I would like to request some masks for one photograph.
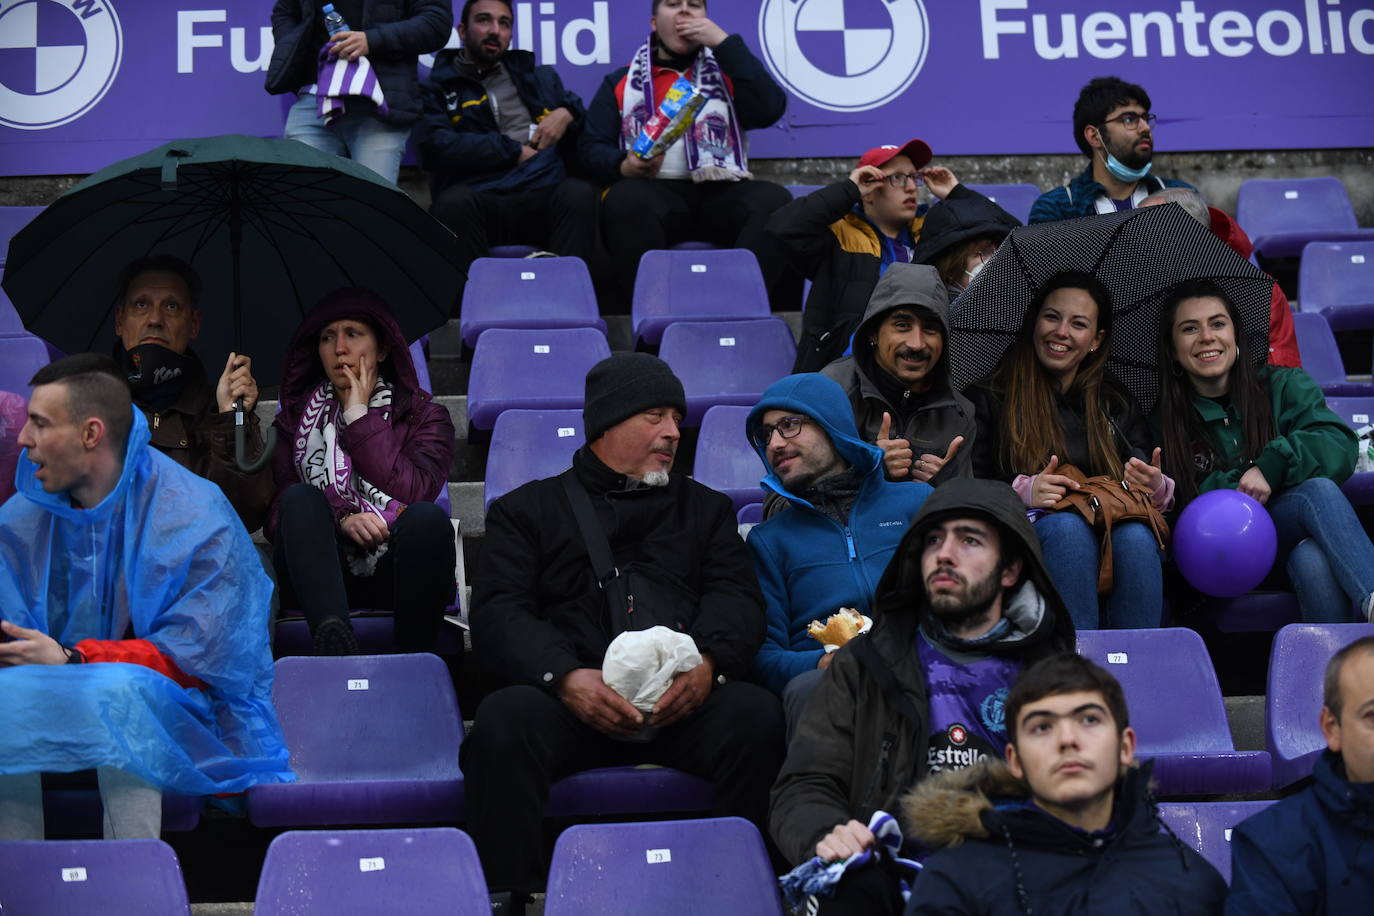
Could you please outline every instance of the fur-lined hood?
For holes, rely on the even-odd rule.
[[[936,773],[921,782],[900,800],[905,830],[928,848],[936,849],[960,845],[965,839],[988,837],[988,831],[982,820],[982,813],[993,809],[993,799],[1030,799],[1030,789],[1026,782],[1013,776],[1003,759],[986,758],[973,766]]]

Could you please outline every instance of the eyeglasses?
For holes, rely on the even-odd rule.
[[[808,418],[798,415],[784,416],[775,424],[762,424],[751,433],[751,441],[759,448],[766,448],[771,441],[774,430],[785,439],[795,438]]]
[[[1148,125],[1153,126],[1157,120],[1157,116],[1153,113],[1126,112],[1114,118],[1106,119],[1104,123],[1120,122],[1123,127],[1129,130],[1136,130],[1140,125],[1142,121]]]
[[[919,175],[916,173],[896,173],[885,176],[885,180],[888,185],[896,189],[903,189],[910,183],[915,183],[919,184]]]

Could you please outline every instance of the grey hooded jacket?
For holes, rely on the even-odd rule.
[[[915,457],[928,453],[943,456],[954,438],[964,436],[964,441],[952,460],[930,483],[937,485],[951,478],[972,476],[972,457],[976,427],[973,404],[951,389],[948,361],[949,305],[946,291],[934,266],[893,263],[878,282],[853,340],[853,354],[830,363],[821,371],[844,387],[855,412],[855,420],[863,440],[876,443],[885,412],[892,416],[891,436],[909,440]],[[944,331],[945,349],[933,370],[932,388],[920,394],[902,390],[902,385],[876,364],[872,340],[886,313],[901,306],[914,306],[935,315]]]

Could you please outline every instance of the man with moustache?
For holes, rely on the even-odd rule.
[[[541,890],[541,822],[550,782],[593,767],[654,763],[669,766],[715,781],[712,814],[746,816],[763,830],[769,789],[783,754],[782,709],[776,696],[743,680],[764,635],[763,601],[728,498],[672,470],[686,408],[683,386],[665,362],[644,353],[626,353],[606,358],[587,373],[584,412],[585,442],[564,474],[524,485],[493,503],[487,513],[485,541],[472,595],[471,630],[475,659],[505,686],[483,699],[461,751],[469,821],[491,891],[526,895]],[[691,637],[703,661],[677,677],[647,717],[603,681],[601,667],[610,640],[621,632],[663,625]]]
[[[494,245],[531,244],[591,262],[595,254],[598,189],[584,180],[567,177],[586,112],[577,94],[565,88],[553,66],[537,65],[533,52],[511,49],[514,10],[507,0],[465,0],[457,27],[463,46],[438,53],[430,77],[420,85],[424,113],[417,131],[417,145],[431,182],[432,213],[459,237],[464,268]]]
[[[877,619],[873,630],[842,647],[809,700],[772,794],[770,829],[783,854],[791,861],[843,862],[872,848],[876,840],[869,826],[876,812],[895,812],[899,797],[930,773],[965,767],[1002,754],[1008,739],[1003,712],[1008,690],[1023,668],[1043,657],[1074,650],[1073,624],[1045,569],[1039,546],[1019,498],[1005,483],[962,478],[941,486],[927,499],[880,581],[875,598]],[[846,871],[831,894],[816,897],[820,914],[900,914],[904,905],[897,877],[877,863]]]
[[[895,263],[885,272],[874,289],[854,337],[853,353],[826,365],[822,372],[839,383],[849,397],[861,437],[884,450],[886,474],[891,480],[910,480],[938,485],[952,478],[970,476],[976,425],[973,404],[952,388],[945,350],[949,327],[947,290],[935,266]]]
[[[199,333],[202,318],[199,302],[201,287],[199,276],[186,262],[170,255],[156,255],[131,262],[120,275],[120,300],[115,313],[115,358],[123,367],[132,390],[134,403],[145,416],[151,435],[151,446],[186,468],[218,485],[250,533],[262,527],[275,492],[270,465],[250,473],[239,468],[235,453],[235,402],[242,397],[246,424],[245,456],[252,462],[261,454],[263,442],[254,408],[259,397],[250,357],[240,353],[229,353],[223,371],[213,383],[191,345]]]
[[[1074,139],[1079,149],[1091,160],[1088,169],[1065,185],[1041,194],[1028,215],[1031,224],[1116,212],[1137,207],[1146,197],[1167,187],[1192,187],[1177,180],[1150,175],[1154,147],[1152,130],[1156,117],[1150,110],[1150,97],[1143,88],[1114,77],[1098,77],[1084,86],[1074,107],[1073,120]]]

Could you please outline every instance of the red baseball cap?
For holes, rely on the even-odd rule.
[[[915,168],[919,169],[925,167],[931,160],[933,156],[931,149],[925,141],[920,139],[913,139],[900,147],[889,145],[877,147],[866,151],[861,157],[858,164],[860,167],[869,165],[881,167],[894,157],[898,155],[905,155],[911,160]]]

